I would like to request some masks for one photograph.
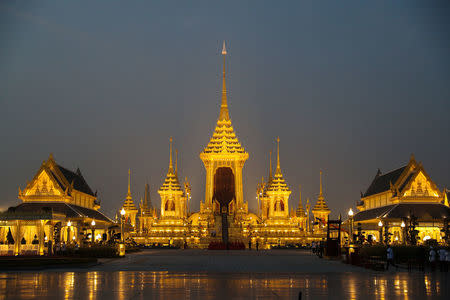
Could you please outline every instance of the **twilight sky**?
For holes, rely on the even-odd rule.
[[[18,204],[17,191],[25,186],[52,151],[58,164],[74,170],[79,167],[93,190],[98,190],[103,210],[111,216],[121,205],[127,193],[127,169],[132,168],[132,190],[136,205],[144,190],[144,183],[150,182],[153,205],[161,206],[157,190],[162,183],[168,167],[168,142],[171,135],[179,152],[180,179],[187,176],[193,187],[192,210],[198,210],[200,200],[204,200],[204,168],[198,155],[210,140],[219,112],[221,81],[221,40],[228,43],[227,76],[230,113],[236,133],[250,156],[244,168],[244,195],[252,211],[256,210],[255,190],[257,181],[268,173],[268,151],[276,149],[275,138],[280,137],[282,171],[291,189],[290,207],[298,203],[298,184],[302,185],[303,203],[308,196],[315,205],[319,184],[319,170],[323,168],[325,197],[333,216],[345,213],[359,198],[359,193],[368,187],[378,168],[385,172],[406,164],[412,151],[440,188],[450,187],[450,3],[446,1],[282,1],[223,1],[215,3],[203,1],[188,5],[180,1],[41,1],[1,1],[0,7],[0,163],[2,170],[0,185],[0,210]]]

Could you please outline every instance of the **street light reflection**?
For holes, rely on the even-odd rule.
[[[219,295],[224,298],[272,298],[275,294],[279,298],[297,298],[300,291],[308,299],[326,299],[330,298],[341,299],[388,299],[401,297],[403,299],[419,299],[438,296],[445,298],[449,290],[441,288],[446,278],[422,273],[402,273],[388,274],[355,272],[338,274],[334,273],[326,274],[279,274],[257,273],[253,274],[237,273],[187,273],[157,272],[142,271],[138,272],[130,271],[108,272],[90,271],[92,272],[46,272],[35,274],[29,272],[15,273],[0,273],[0,299],[9,298],[53,298],[76,299],[129,299],[139,295],[143,298],[165,298],[170,299],[195,298],[210,299],[215,298]]]

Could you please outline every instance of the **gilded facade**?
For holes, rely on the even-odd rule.
[[[140,212],[136,214],[137,220],[131,222],[141,224],[139,230],[135,228],[133,235],[138,242],[148,244],[173,244],[204,248],[208,246],[211,241],[221,241],[221,225],[220,204],[213,198],[214,190],[214,179],[218,168],[230,168],[234,176],[235,196],[228,206],[229,241],[243,241],[247,246],[250,241],[253,245],[257,243],[262,247],[291,244],[303,244],[324,238],[323,226],[330,212],[323,197],[321,176],[320,192],[316,206],[310,211],[309,199],[304,210],[300,198],[298,208],[289,210],[289,199],[291,191],[281,171],[280,158],[280,140],[277,138],[277,164],[273,177],[271,158],[269,165],[269,178],[267,182],[262,181],[257,187],[256,198],[258,205],[258,213],[253,213],[248,211],[248,202],[244,200],[243,189],[244,184],[242,174],[245,163],[249,155],[239,141],[231,121],[227,97],[225,60],[227,52],[224,44],[222,51],[223,59],[221,104],[219,114],[214,131],[209,142],[200,154],[200,158],[205,168],[205,197],[200,203],[200,211],[191,213],[189,210],[191,198],[191,192],[189,183],[186,179],[183,185],[179,182],[177,171],[177,162],[173,168],[172,138],[170,139],[169,158],[169,167],[164,181],[158,192],[161,199],[161,207],[158,213],[144,213],[146,205],[141,205]]]
[[[355,230],[359,227],[365,239],[377,242],[388,240],[392,243],[407,243],[413,229],[417,235],[414,239],[420,244],[430,239],[435,240],[439,243],[444,243],[444,229],[447,225],[450,218],[450,211],[448,199],[448,192],[445,188],[441,192],[424,168],[422,164],[416,161],[413,154],[406,165],[383,174],[379,169],[365,193],[361,193],[361,198],[357,205],[359,212],[352,217]]]
[[[0,255],[38,254],[42,255],[47,251],[49,243],[55,244],[59,243],[74,244],[90,243],[96,241],[105,241],[110,238],[117,228],[112,220],[99,211],[100,205],[97,195],[90,187],[79,169],[74,172],[56,163],[51,153],[49,158],[43,163],[31,181],[27,183],[23,190],[19,188],[18,197],[22,203],[0,214]]]

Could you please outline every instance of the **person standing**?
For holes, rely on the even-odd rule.
[[[436,255],[436,251],[432,248],[434,247],[430,247],[429,256],[429,261],[431,269],[431,271],[435,271]]]
[[[249,240],[248,245],[249,246],[249,250],[251,250],[252,246],[252,242],[250,238]]]
[[[389,268],[389,265],[391,265],[395,267],[394,260],[394,254],[393,250],[390,245],[389,245],[387,249],[387,261],[386,270],[390,269]]]
[[[53,254],[53,249],[52,242],[50,239],[47,244],[47,254],[48,256],[52,256]]]
[[[61,249],[62,255],[66,255],[66,244],[64,240],[61,246]]]
[[[259,249],[259,242],[260,241],[256,240],[256,251],[260,250]]]
[[[441,248],[438,250],[439,262],[439,270],[442,272],[444,272],[446,260],[446,253],[445,248]]]
[[[446,257],[445,268],[445,272],[448,272],[448,267],[450,263],[450,250],[449,252],[446,248]]]

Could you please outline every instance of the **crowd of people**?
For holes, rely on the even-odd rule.
[[[311,245],[311,249],[312,253],[316,254],[319,258],[322,258],[324,253],[324,242],[322,241],[313,241]]]
[[[448,266],[450,263],[450,252],[446,248],[442,247],[437,250],[432,246],[428,250],[427,262],[429,263],[430,269],[433,273],[438,265],[441,272],[448,272]],[[391,246],[388,246],[386,256],[387,260],[386,261],[386,270],[388,270],[390,265],[396,267],[394,260],[394,252]]]

